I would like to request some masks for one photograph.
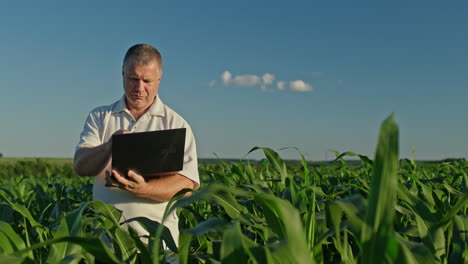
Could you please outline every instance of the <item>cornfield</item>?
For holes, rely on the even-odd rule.
[[[381,126],[374,160],[351,152],[337,153],[335,162],[329,165],[311,166],[298,150],[303,165],[297,166],[287,163],[272,149],[255,147],[250,151],[262,151],[266,158],[261,162],[242,161],[233,163],[201,164],[199,169],[203,187],[186,198],[180,199],[188,190],[183,190],[172,199],[166,212],[177,210],[180,232],[178,247],[165,226],[145,218],[129,219],[125,221],[137,221],[150,232],[148,244],[144,244],[133,229],[124,227],[118,210],[99,201],[91,201],[92,178],[75,176],[69,164],[51,164],[41,160],[0,165],[0,263],[93,263],[96,259],[110,263],[136,263],[138,258],[143,263],[162,263],[171,256],[177,257],[181,263],[468,263],[468,164],[462,160],[426,165],[398,157],[398,128],[391,115]],[[360,166],[349,166],[343,158],[353,156],[360,159]]]

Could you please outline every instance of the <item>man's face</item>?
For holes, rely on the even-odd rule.
[[[144,110],[151,106],[157,94],[161,77],[159,73],[158,63],[154,62],[147,64],[136,64],[130,62],[123,70],[123,83],[126,99],[127,106],[129,110]]]

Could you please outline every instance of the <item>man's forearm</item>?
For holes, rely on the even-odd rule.
[[[105,167],[109,161],[111,154],[111,143],[107,142],[99,146],[93,147],[84,147],[76,151],[74,158],[74,168],[78,175],[83,176],[95,176],[101,172]]]
[[[176,193],[183,189],[194,189],[194,182],[186,177],[179,174],[169,176],[164,176],[157,179],[153,179],[148,181],[148,186],[143,193],[136,193],[136,196],[144,198],[161,202],[166,202],[170,200]],[[191,195],[189,193],[184,196]]]
[[[118,171],[114,170],[112,172],[115,178],[107,177],[106,178],[109,182],[109,187],[118,187],[126,190],[138,197],[148,199],[159,202],[167,202],[179,191],[186,188],[190,189],[194,189],[195,185],[194,181],[180,174],[155,178],[147,180],[142,176],[130,170],[127,175],[121,175]],[[186,196],[191,195],[188,192]]]

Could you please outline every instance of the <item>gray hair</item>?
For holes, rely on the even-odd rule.
[[[122,70],[124,71],[126,66],[131,63],[136,64],[140,64],[144,65],[149,64],[153,62],[157,62],[159,70],[159,74],[162,75],[162,69],[163,71],[162,62],[162,58],[160,52],[154,47],[148,44],[136,44],[128,49],[125,55],[123,63]]]

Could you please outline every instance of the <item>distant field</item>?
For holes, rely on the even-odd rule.
[[[37,160],[41,160],[54,165],[69,164],[73,162],[73,158],[0,158],[0,164],[10,164],[21,161],[30,162],[34,162]],[[240,161],[239,159],[227,159],[205,158],[199,159],[199,164],[219,164],[224,162],[229,163],[236,163]],[[434,160],[416,160],[415,163],[420,164],[435,164],[444,162],[448,162],[459,161],[466,162],[466,159],[462,158],[448,158],[450,159]],[[336,160],[331,160],[327,161],[308,161],[308,165],[330,165],[337,162]],[[360,159],[354,159],[350,160],[345,159],[343,160],[347,165],[354,166],[358,166],[362,163]],[[300,160],[284,160],[287,164],[300,166],[303,162]],[[249,162],[253,164],[261,164],[264,160],[243,160],[243,162]]]
[[[72,163],[74,159],[70,158],[0,158],[0,164],[9,164],[18,162],[23,161],[29,162],[33,162],[39,159],[44,161],[48,163],[55,164],[53,165],[60,164]]]

